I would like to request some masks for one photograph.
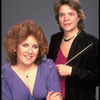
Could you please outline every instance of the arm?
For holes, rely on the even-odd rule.
[[[5,80],[4,80],[2,76],[2,100],[12,100],[11,96],[12,98],[11,93],[9,87],[9,86]]]
[[[47,100],[62,100],[62,96],[60,92],[59,85],[59,76],[54,64],[52,60],[49,59],[49,68],[48,81],[48,93],[46,99]]]
[[[76,86],[78,87],[82,86],[83,87],[91,87],[98,86],[99,84],[99,48],[98,43],[94,43],[94,45],[81,55],[80,55],[77,57],[71,62],[70,63],[69,65],[63,65],[61,64],[56,66],[56,67],[58,71],[61,76],[67,76],[67,78],[69,81],[68,80],[69,84],[70,84],[76,87]]]
[[[69,75],[70,81],[70,83],[74,86],[80,86],[88,88],[89,87],[95,87],[99,85],[99,45],[97,41],[96,40],[93,44],[93,46],[86,50],[88,51],[84,52],[81,56],[80,55],[78,59],[75,60],[77,61],[76,64],[79,60],[79,63],[74,65],[75,64],[72,64],[73,68],[72,66],[72,72],[70,77]]]

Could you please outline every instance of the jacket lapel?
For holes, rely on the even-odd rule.
[[[70,49],[67,61],[68,61],[80,52],[89,45],[92,43],[90,42],[87,43],[84,36],[84,32],[82,31],[74,40]],[[84,52],[85,52],[85,51],[84,50]]]

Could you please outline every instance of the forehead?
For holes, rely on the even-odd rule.
[[[34,43],[38,44],[38,42],[36,38],[32,35],[30,35],[21,43],[30,43],[30,44]]]
[[[59,13],[62,12],[73,12],[77,13],[73,8],[68,5],[62,5],[59,9]]]

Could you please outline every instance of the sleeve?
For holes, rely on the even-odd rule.
[[[60,92],[59,83],[59,76],[54,64],[54,63],[51,59],[47,59],[48,65],[49,63],[48,70],[49,68],[48,79],[48,92],[53,90],[55,92]]]
[[[55,42],[54,41],[53,36],[51,36],[49,47],[49,51],[47,55],[47,59],[48,58],[52,59],[53,57],[53,52],[55,51],[53,51],[55,46]]]
[[[95,41],[93,44],[93,46],[86,51],[88,52],[84,52],[83,55],[82,55],[76,60],[74,61],[77,63],[72,64],[73,68],[72,67],[72,72],[71,76],[69,76],[67,77],[71,85],[75,86],[76,87],[88,87],[86,88],[90,87],[94,87],[99,85],[99,69],[100,71],[99,64],[99,43]]]
[[[2,83],[2,89],[1,87],[2,91],[1,90],[2,94],[1,97],[2,95],[2,100],[12,100],[11,97],[12,97],[11,94],[9,87],[9,86],[6,81],[3,77],[2,75],[2,81],[1,79]]]

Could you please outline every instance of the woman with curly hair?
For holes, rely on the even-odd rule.
[[[9,30],[4,41],[4,45],[6,53],[7,53],[8,57],[7,59],[8,63],[3,66],[2,69],[2,100],[46,100],[62,100],[62,98],[59,87],[59,81],[58,74],[56,70],[55,66],[52,60],[51,59],[47,59],[43,60],[43,59],[48,52],[48,43],[46,39],[43,31],[40,26],[39,26],[31,20],[25,20],[15,25]]]

